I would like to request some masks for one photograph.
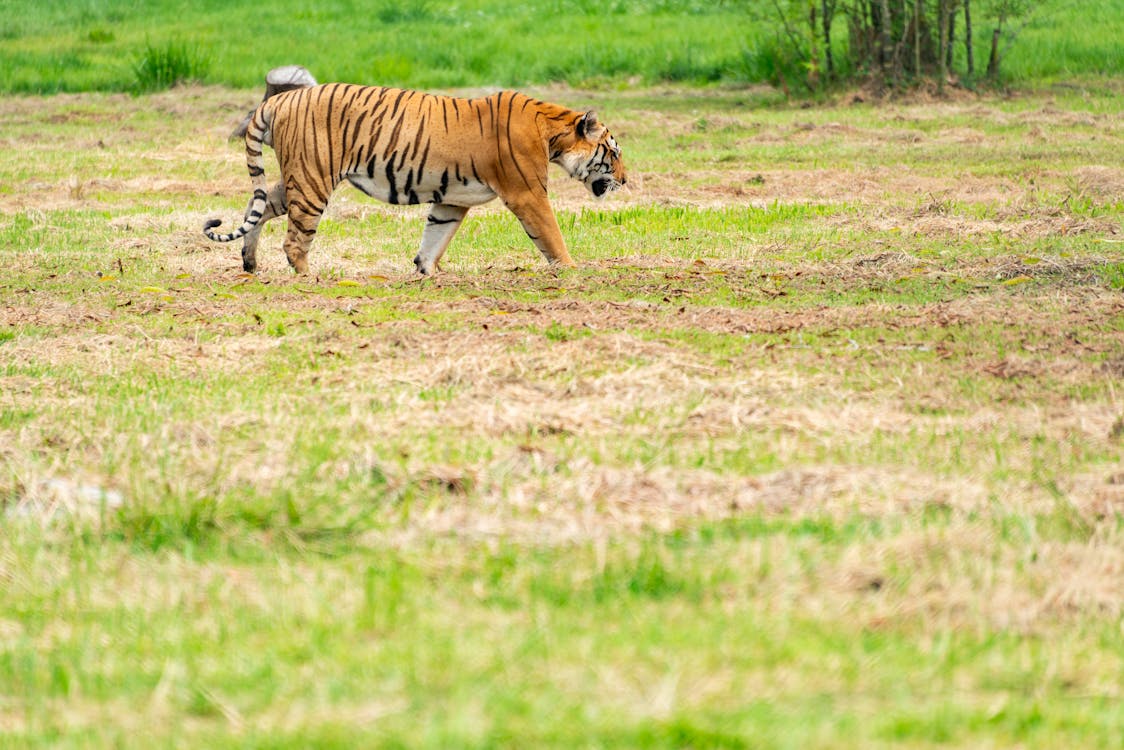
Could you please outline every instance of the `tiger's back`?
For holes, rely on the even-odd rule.
[[[572,265],[547,199],[547,171],[549,162],[559,163],[571,176],[581,179],[598,198],[624,184],[626,178],[617,143],[591,112],[580,112],[509,91],[470,100],[401,89],[342,84],[329,84],[289,91],[265,100],[254,114],[246,135],[247,164],[255,190],[242,227],[224,236],[210,230],[220,222],[212,221],[204,228],[208,237],[224,242],[246,235],[243,259],[247,271],[255,267],[254,250],[261,223],[287,212],[290,221],[284,249],[294,270],[307,273],[307,250],[331,193],[344,179],[370,196],[394,204],[433,203],[415,265],[422,274],[432,272],[468,209],[499,196],[518,217],[531,238],[551,263]],[[261,149],[262,143],[274,145],[282,180],[267,192]]]

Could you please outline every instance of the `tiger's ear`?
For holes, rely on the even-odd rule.
[[[584,114],[582,118],[577,122],[576,130],[577,136],[595,142],[599,139],[606,129],[598,120],[595,111],[591,110]]]

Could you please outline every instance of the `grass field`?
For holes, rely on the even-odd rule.
[[[163,88],[169,70],[204,83],[256,87],[267,69],[279,65],[304,64],[321,80],[418,87],[509,86],[556,81],[600,87],[621,87],[637,82],[772,82],[779,68],[798,95],[803,72],[768,3],[756,1],[662,0],[554,0],[532,3],[467,0],[447,4],[422,0],[322,0],[313,6],[277,1],[265,5],[255,0],[208,0],[186,7],[177,0],[149,0],[141,4],[119,0],[0,0],[0,93],[48,93],[62,91],[131,91]],[[1009,25],[1002,47],[1004,80],[1022,86],[1081,76],[1124,75],[1124,0],[1035,0],[1034,13]],[[981,75],[986,65],[996,3],[977,0],[975,7],[975,55]],[[833,31],[838,60],[843,58],[849,28],[841,13]],[[965,72],[964,51],[958,47],[953,70]]]
[[[533,93],[574,106],[594,105],[621,140],[631,171],[629,191],[597,204],[556,171],[552,195],[578,269],[549,272],[512,217],[497,208],[472,213],[436,278],[418,283],[410,273],[424,213],[377,204],[350,190],[337,193],[310,256],[314,277],[293,278],[280,251],[281,225],[264,232],[256,278],[241,273],[237,247],[205,241],[204,219],[237,217],[250,190],[242,153],[226,136],[260,93],[208,86],[143,96],[95,94],[0,98],[0,745],[7,747],[536,747],[641,748],[1118,747],[1124,744],[1124,246],[1124,121],[1117,81],[1009,98],[788,108],[766,90],[649,88],[611,94],[542,86]]]

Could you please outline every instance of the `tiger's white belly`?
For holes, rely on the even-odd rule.
[[[442,181],[441,176],[427,173],[415,185],[411,171],[401,175],[393,173],[393,182],[390,175],[377,171],[373,176],[365,173],[347,175],[346,179],[365,194],[387,203],[398,204],[437,203],[466,207],[476,206],[494,199],[497,194],[485,184],[472,179],[464,180]]]
[[[444,204],[467,207],[479,205],[494,199],[497,195],[493,190],[483,183],[469,180],[467,184],[455,183],[448,188],[440,202]]]

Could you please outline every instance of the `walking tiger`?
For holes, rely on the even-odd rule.
[[[547,195],[548,163],[557,164],[599,198],[622,187],[627,180],[619,145],[593,111],[581,112],[507,91],[469,100],[408,90],[334,83],[290,90],[266,99],[254,113],[246,132],[247,165],[254,191],[241,226],[226,235],[213,231],[223,222],[214,218],[203,225],[206,237],[223,243],[245,236],[242,254],[244,271],[256,271],[256,248],[262,225],[275,217],[288,214],[288,228],[283,248],[291,267],[299,274],[308,274],[307,253],[332,192],[344,179],[368,195],[391,204],[432,204],[414,263],[419,274],[432,275],[469,209],[499,197],[520,221],[526,233],[551,265],[573,266]],[[281,181],[268,189],[261,145],[272,145],[281,171]]]

